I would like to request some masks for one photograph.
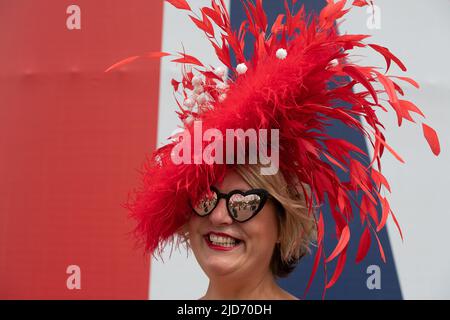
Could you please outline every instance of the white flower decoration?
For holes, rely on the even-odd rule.
[[[195,104],[195,100],[191,98],[187,98],[186,100],[185,98],[183,105],[188,108],[193,108]]]
[[[242,63],[238,65],[236,69],[237,73],[243,75],[241,74],[245,74],[247,72],[248,68],[245,63]]]
[[[216,86],[217,90],[222,91],[224,91],[228,89],[228,85],[226,83],[220,82],[222,83],[218,83]]]
[[[204,87],[201,85],[197,85],[199,86],[195,86],[194,89],[194,93],[198,95],[204,92]]]
[[[221,102],[221,103],[226,99],[227,95],[225,94],[221,94],[219,97],[219,102]]]
[[[225,74],[226,73],[226,69],[222,66],[217,67],[214,71],[213,71],[216,76],[217,74],[217,76],[222,78]]]
[[[199,86],[203,85],[203,79],[199,76],[197,75],[192,78],[192,82],[193,86]]]
[[[337,59],[334,59],[330,61],[331,66],[333,66],[333,67],[338,65],[338,63],[339,63]]]
[[[282,60],[286,59],[287,55],[287,51],[285,49],[281,48],[279,49],[278,49],[276,53],[276,57],[281,60]]]
[[[201,104],[205,104],[209,100],[207,94],[205,93],[200,94],[197,98],[197,103],[201,105]]]

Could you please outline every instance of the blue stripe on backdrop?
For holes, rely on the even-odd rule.
[[[354,262],[362,229],[358,218],[357,209],[353,208],[355,219],[351,224],[352,232],[345,269],[337,283],[326,292],[326,299],[402,299],[397,273],[386,228],[378,234],[384,247],[387,263],[382,262],[375,239],[372,240],[372,245],[364,261],[358,264]],[[304,258],[289,277],[279,280],[279,284],[284,288],[297,296],[302,297],[312,269],[314,254]],[[337,122],[328,130],[334,136],[348,140],[367,152],[367,147],[365,138]],[[324,277],[323,266],[321,265],[318,270],[315,279],[305,299],[321,299],[325,282]],[[330,234],[330,230],[334,230],[331,213],[328,208],[324,208],[325,227],[327,234],[325,241],[325,246],[328,255],[337,243],[336,235]],[[273,22],[279,13],[284,12],[284,1],[276,0],[266,0],[263,5],[267,13],[269,22]],[[236,29],[240,28],[241,22],[246,18],[240,1],[231,1],[230,9],[232,26]],[[366,286],[368,279],[371,275],[366,268],[374,264],[380,268],[381,289],[370,289]],[[303,0],[297,2],[296,6],[304,5],[307,13],[314,11],[318,13],[325,6],[326,0]],[[248,57],[253,47],[251,41],[246,40],[246,56]],[[336,264],[327,265],[328,271],[328,281],[331,277]]]

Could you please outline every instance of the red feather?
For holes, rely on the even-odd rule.
[[[326,153],[323,153],[324,155],[330,162],[338,167],[345,172],[348,172],[348,170],[332,157]]]
[[[340,276],[344,268],[345,262],[346,262],[347,252],[347,247],[345,247],[340,255],[337,263],[336,268],[334,272],[332,277],[326,286],[326,289],[328,289],[334,285]]]
[[[394,78],[400,79],[409,83],[413,85],[414,87],[419,88],[419,84],[414,80],[408,77],[392,76],[389,77]]]
[[[194,57],[183,53],[178,53],[181,54],[183,57],[176,59],[172,60],[172,62],[176,62],[186,64],[192,64],[200,66],[204,66],[203,65],[198,59]]]
[[[333,26],[337,19],[338,19],[344,15],[349,11],[349,9],[345,10],[343,10],[344,5],[345,7],[346,0],[341,0],[336,3],[332,2],[334,1],[329,1],[327,5],[322,10],[319,17],[320,25],[323,28],[328,29]]]
[[[416,105],[409,101],[405,100],[399,100],[400,106],[406,110],[417,113],[423,117],[425,117],[425,116],[422,112]]]
[[[132,56],[124,59],[114,64],[105,70],[104,72],[108,72],[111,70],[130,63],[134,61],[139,58],[160,58],[165,56],[169,56],[171,54],[164,52],[150,52],[140,56]]]
[[[435,130],[424,123],[422,123],[423,131],[425,137],[432,151],[436,156],[440,154],[440,145],[438,136]]]
[[[367,1],[363,0],[354,0],[354,3],[353,1],[352,5],[360,7],[363,7],[370,4]]]
[[[376,230],[378,232],[384,227],[387,221],[388,216],[390,211],[390,208],[389,203],[386,198],[382,197],[381,196],[380,202],[381,200],[382,213],[382,217],[380,222]]]
[[[389,192],[391,192],[390,186],[386,178],[378,171],[376,169],[372,169],[371,175],[379,190],[381,187],[381,185],[384,185]]]
[[[363,194],[360,207],[360,213],[363,217],[361,219],[361,223],[364,223],[365,217],[368,213],[372,219],[375,223],[377,225],[379,224],[378,215],[377,216],[377,211],[373,202],[366,196],[368,195]]]
[[[256,15],[258,23],[262,31],[265,33],[267,28],[267,17],[262,4],[262,0],[257,0],[256,3]]]
[[[244,3],[242,0],[243,6],[244,12],[245,12],[249,27],[249,31],[253,34],[254,38],[258,36],[257,28],[255,24],[255,19],[257,18],[253,15],[252,14],[251,7],[253,6],[252,3]]]
[[[398,126],[401,126],[403,118],[409,121],[414,122],[414,121],[409,112],[406,108],[402,107],[402,106],[399,101],[398,101],[394,103],[391,101],[389,101],[389,103],[393,108],[395,111],[397,115],[398,121]]]
[[[399,232],[400,236],[403,242],[403,240],[404,240],[402,231],[399,223],[398,222],[396,217],[392,211],[392,209],[390,212],[393,219]]]
[[[368,197],[372,200],[375,201],[372,196],[370,191],[371,183],[369,177],[367,173],[367,169],[357,160],[351,159],[350,162],[350,184],[354,191],[360,189],[365,192]]]
[[[196,25],[196,26],[202,30],[208,35],[212,37],[214,37],[214,28],[208,17],[203,10],[202,13],[203,20],[200,20],[196,18],[193,16],[189,16],[191,19]]]
[[[323,240],[324,234],[324,222],[322,212],[320,212],[319,219],[317,225],[317,241],[319,245]]]
[[[284,14],[279,14],[276,19],[272,26],[271,31],[272,34],[277,34],[282,31],[283,26],[282,25],[282,21],[284,18]]]
[[[399,94],[403,96],[404,95],[404,91],[403,90],[398,84],[393,81],[393,86],[394,84],[395,89]]]
[[[166,56],[170,56],[171,55],[170,53],[162,52],[149,52],[145,54],[144,53],[143,57],[150,58],[161,58]]]
[[[191,9],[189,5],[186,0],[165,0],[168,2],[178,9],[187,10],[191,11]]]
[[[361,236],[357,253],[356,258],[356,262],[358,263],[362,261],[365,257],[367,254],[371,244],[371,237],[369,228],[366,226]]]
[[[387,77],[375,70],[372,71],[377,75],[377,77],[378,79],[385,89],[390,99],[390,102],[395,103],[396,103],[399,101],[395,92],[395,88],[392,81]]]
[[[213,72],[211,71],[201,71],[201,72],[205,77],[209,79],[218,80],[222,82],[224,80]]]
[[[391,61],[392,60],[400,67],[402,71],[407,71],[407,70],[403,63],[385,47],[374,44],[369,44],[369,46],[384,56],[385,60],[386,60],[387,66],[386,72],[388,71],[390,67]]]
[[[213,42],[215,41],[211,41],[211,43],[215,50],[216,54],[220,61],[224,64],[230,69],[232,69],[232,67],[230,59],[229,50],[227,46],[225,44],[221,47],[218,45]],[[224,43],[224,39],[223,42]]]
[[[386,263],[386,259],[385,255],[384,250],[377,234],[378,233],[374,233],[376,239],[378,244],[380,254],[382,259],[384,263]]]
[[[219,12],[216,11],[216,10],[206,7],[205,7],[201,9],[205,14],[213,20],[216,25],[223,29],[224,29],[223,20],[219,10]]]
[[[327,263],[334,259],[337,256],[346,248],[348,243],[350,239],[350,232],[349,227],[347,224],[342,231],[338,243],[333,251],[330,255],[325,261]]]
[[[314,278],[319,265],[320,259],[322,255],[323,247],[322,243],[321,245],[320,243],[319,246],[315,255],[312,271],[311,271],[307,286],[304,293],[305,295],[309,290],[311,285]]]
[[[294,28],[293,29],[293,24],[294,20],[292,16],[291,10],[289,8],[287,0],[285,0],[284,3],[286,13],[286,17],[285,28],[283,28],[284,33],[285,32],[287,31],[287,36],[291,36],[292,33]],[[285,36],[285,34],[283,34],[283,39]],[[283,47],[286,47],[284,44]]]
[[[375,133],[378,143],[379,142],[390,151],[393,156],[398,160],[403,163],[405,163],[405,162],[401,156],[397,154],[394,149],[387,144],[384,139],[379,136],[379,135]]]
[[[350,49],[354,46],[363,47],[366,45],[364,44],[362,44],[361,41],[369,37],[369,35],[359,34],[352,35],[350,34],[343,34],[345,35],[340,35],[337,39],[337,41],[342,41],[351,44],[351,46],[347,46],[346,44],[346,48]]]
[[[141,57],[139,56],[131,56],[116,63],[107,68],[104,72],[109,72],[109,71],[119,67],[127,64]]]
[[[370,93],[372,96],[376,104],[378,104],[378,98],[375,91],[373,87],[367,79],[365,75],[357,68],[352,66],[346,66],[341,69],[355,80],[362,84]]]
[[[171,83],[174,89],[174,91],[178,91],[179,86],[181,82],[177,81],[174,79],[173,80],[172,78]]]

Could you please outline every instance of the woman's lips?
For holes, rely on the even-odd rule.
[[[210,232],[205,235],[204,236],[205,241],[209,248],[220,251],[230,251],[240,246],[243,242],[242,240],[232,237],[230,235],[223,233]],[[215,241],[213,242],[210,237],[212,237],[216,239],[219,239],[216,237],[220,237],[220,239],[230,238],[234,240],[234,243],[230,245],[231,244],[223,245],[219,244]]]

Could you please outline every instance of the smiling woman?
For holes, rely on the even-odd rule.
[[[167,244],[176,244],[178,233],[192,249],[199,263],[211,281],[203,299],[295,299],[292,295],[280,288],[274,279],[289,274],[303,255],[308,253],[311,241],[315,242],[315,257],[306,290],[310,287],[319,265],[323,265],[325,282],[324,291],[334,285],[341,275],[346,262],[350,239],[356,225],[363,229],[355,259],[358,263],[365,258],[374,237],[382,260],[386,259],[378,234],[385,226],[389,215],[397,223],[383,189],[391,190],[381,171],[381,158],[386,149],[399,160],[404,160],[386,143],[384,125],[376,114],[394,109],[400,126],[403,119],[412,121],[412,114],[424,115],[412,102],[398,98],[405,92],[397,82],[401,80],[416,85],[413,79],[381,73],[378,66],[359,65],[351,62],[353,48],[374,50],[385,58],[388,70],[394,61],[403,71],[407,68],[385,47],[363,41],[369,36],[358,34],[338,35],[336,22],[349,11],[344,0],[336,2],[329,0],[318,16],[306,14],[304,8],[294,9],[297,1],[286,2],[285,10],[270,27],[261,1],[242,0],[247,18],[238,31],[233,29],[224,1],[212,0],[211,7],[201,7],[201,17],[193,11],[186,0],[167,0],[178,9],[189,11],[196,26],[206,34],[221,62],[229,68],[229,76],[224,71],[224,66],[207,67],[196,58],[183,52],[172,61],[182,64],[182,79],[172,81],[179,112],[184,137],[203,137],[202,133],[195,135],[196,129],[215,132],[225,150],[224,159],[244,159],[246,163],[217,161],[221,148],[212,148],[209,161],[204,161],[201,151],[209,146],[209,139],[185,140],[186,144],[196,147],[193,153],[183,152],[188,161],[174,161],[173,153],[181,151],[176,139],[155,151],[143,171],[143,187],[127,205],[133,218],[137,220],[136,235],[149,253],[159,256]],[[367,153],[350,141],[334,137],[327,128],[337,123],[370,142],[371,152]],[[277,140],[259,139],[257,144],[242,140],[245,135],[226,135],[231,132],[266,132],[275,129]],[[422,122],[425,137],[436,156],[440,150],[437,133]],[[255,38],[252,58],[244,55],[246,33]],[[260,171],[269,165],[274,155],[280,164],[267,175]],[[323,238],[337,238],[335,247],[326,252]],[[328,215],[334,225],[326,228],[333,234],[325,236],[324,215]],[[169,56],[167,53],[150,53],[146,57]],[[271,152],[261,159],[255,155],[263,150]],[[368,1],[355,1],[353,5],[368,6]],[[361,223],[351,223],[354,217],[358,217]],[[329,269],[334,269],[330,277],[326,274]],[[231,52],[237,63],[231,60]]]
[[[222,183],[212,188],[212,192],[207,192],[194,208],[195,215],[191,216],[184,229],[184,238],[193,251],[200,265],[210,280],[207,292],[202,299],[297,299],[279,287],[275,281],[277,277],[285,276],[291,272],[298,261],[308,249],[308,244],[315,236],[314,220],[308,213],[302,189],[291,191],[280,171],[277,175],[260,175],[258,165],[238,166],[235,170],[227,172]],[[232,200],[235,195],[241,196],[239,203],[235,208],[235,215],[231,214]],[[216,196],[218,192],[228,194],[221,197]],[[198,208],[208,208],[199,212]],[[270,195],[267,200],[263,195]],[[239,219],[242,214],[243,220]],[[225,198],[223,202],[220,198]]]

